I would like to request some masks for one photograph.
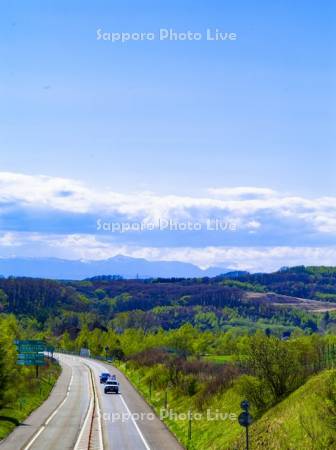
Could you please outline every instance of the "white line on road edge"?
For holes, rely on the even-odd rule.
[[[53,418],[59,411],[62,407],[66,401],[68,399],[73,379],[73,375],[72,373],[70,380],[65,397],[64,398],[56,408],[50,415],[34,436],[32,438],[25,447],[22,448],[22,450],[28,450],[30,449],[32,445],[43,431],[44,431],[46,427]]]
[[[85,419],[79,435],[75,445],[74,450],[82,450],[90,448],[91,432],[93,425],[94,417],[95,409],[97,412],[99,445],[98,450],[103,450],[103,442],[102,435],[101,418],[98,397],[94,385],[94,381],[91,367],[85,363],[84,364],[88,370],[89,377],[90,397],[90,401]],[[85,432],[88,432],[87,443],[85,441],[84,448],[82,442],[83,436]],[[87,429],[88,423],[91,418],[91,423],[88,431]]]
[[[120,395],[120,399],[121,399],[127,411],[130,416],[133,423],[144,445],[146,449],[146,450],[150,450],[150,448],[145,439],[136,422],[125,401],[122,395]]]
[[[90,396],[90,400],[85,419],[79,435],[75,445],[74,450],[78,450],[81,443],[81,442],[84,432],[87,428],[88,421],[90,418],[92,413],[93,405],[94,400],[93,399],[92,384],[90,374],[89,372],[89,378]]]
[[[126,402],[121,394],[120,393],[119,397],[122,401],[138,433],[146,449],[147,450],[151,450],[139,427],[136,422]],[[102,368],[103,369],[105,369],[104,365],[103,365],[98,362],[94,362],[94,364],[96,367],[98,366]]]
[[[103,450],[103,434],[102,429],[101,414],[99,398],[98,394],[97,393],[96,400],[97,404],[98,420],[99,441],[100,448],[99,446],[99,448]]]
[[[122,395],[119,395],[119,396],[125,407],[142,441],[146,449],[147,450],[151,450],[139,427],[136,422],[127,404]],[[99,425],[99,429],[100,441],[101,446],[99,450],[103,449],[102,438],[101,418],[100,409],[98,408]],[[93,360],[93,364],[97,367],[98,366],[105,368],[104,366],[97,361]],[[79,450],[79,448],[75,447],[74,450]],[[76,446],[77,446],[79,442],[79,438],[76,444]],[[81,433],[82,434],[83,433],[83,429],[82,428]],[[79,357],[79,359],[85,359],[80,357]],[[86,422],[87,417],[84,421]],[[89,367],[87,363],[86,365]],[[99,402],[98,400],[98,404],[99,406]]]

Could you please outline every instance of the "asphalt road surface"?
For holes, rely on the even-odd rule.
[[[0,445],[0,450],[64,450],[68,449],[85,450],[179,450],[183,448],[128,381],[123,374],[110,365],[94,360],[66,355],[57,355],[64,370],[49,399],[36,411],[4,441]],[[115,374],[120,384],[120,394],[104,394],[104,385],[100,385],[99,376],[100,372],[107,372]],[[90,412],[90,403],[94,397],[96,401],[97,416],[96,421],[100,423],[93,429]]]

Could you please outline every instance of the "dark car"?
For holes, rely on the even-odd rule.
[[[105,384],[110,377],[110,374],[108,373],[101,373],[100,378],[100,382],[101,384]]]
[[[108,379],[106,383],[104,389],[104,393],[106,394],[113,393],[118,394],[119,392],[119,384],[116,380]]]

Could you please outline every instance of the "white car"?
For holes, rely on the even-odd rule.
[[[118,381],[111,379],[110,379],[105,383],[104,392],[106,394],[112,393],[119,394],[119,385]]]

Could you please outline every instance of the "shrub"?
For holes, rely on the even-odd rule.
[[[243,375],[235,382],[235,387],[240,395],[248,400],[257,413],[265,409],[268,405],[272,403],[272,395],[269,389],[262,380],[256,377],[249,375]]]

